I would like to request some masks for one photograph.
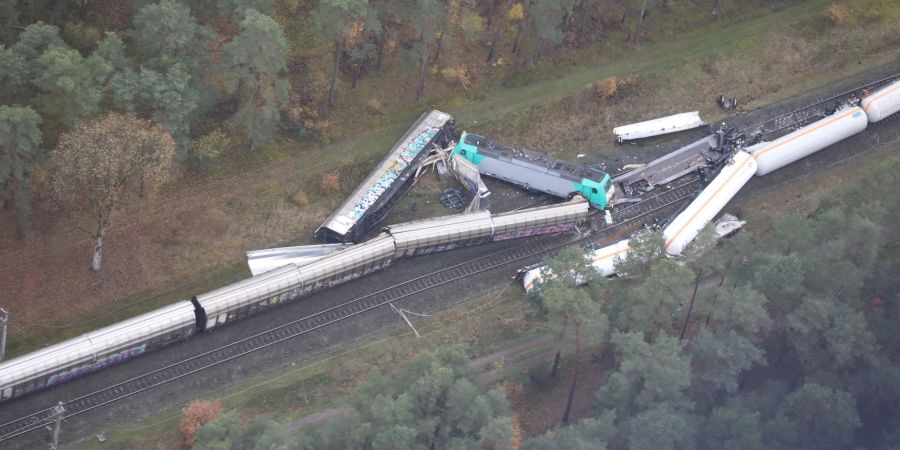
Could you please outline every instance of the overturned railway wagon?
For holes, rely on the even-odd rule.
[[[389,153],[354,191],[344,203],[314,232],[317,239],[328,242],[356,242],[386,216],[399,199],[411,188],[416,170],[427,155],[437,147],[442,148],[448,145],[453,138],[454,130],[454,120],[451,115],[437,110],[433,110],[422,115],[393,147]]]

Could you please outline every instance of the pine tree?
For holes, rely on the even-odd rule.
[[[619,302],[622,313],[618,316],[616,326],[622,329],[644,332],[652,340],[656,335],[665,334],[680,317],[679,313],[683,307],[687,307],[695,275],[688,269],[671,260],[665,259],[660,259],[650,265],[648,275],[636,285],[627,291],[628,301]]]
[[[424,95],[425,91],[425,83],[428,64],[430,60],[432,50],[437,38],[436,34],[441,25],[443,13],[442,5],[436,0],[414,0],[412,8],[409,11],[409,20],[411,20],[418,35],[418,40],[413,48],[419,63],[419,80],[416,92],[416,99],[417,103]]]
[[[535,437],[524,442],[522,446],[522,450],[605,450],[608,442],[615,438],[617,431],[614,423],[616,418],[614,412],[606,412],[595,418],[586,418],[575,424],[551,431],[543,435]]]
[[[851,393],[816,384],[808,383],[791,393],[785,400],[779,410],[778,417],[791,426],[797,439],[796,448],[814,450],[838,449],[847,448],[853,441],[853,433],[862,424],[856,408],[856,400]]]
[[[119,104],[127,110],[168,126],[172,135],[179,144],[179,157],[184,158],[184,147],[188,138],[192,122],[215,101],[216,90],[206,79],[213,70],[211,51],[216,36],[209,28],[199,24],[188,7],[171,0],[164,0],[158,3],[149,4],[140,9],[133,19],[133,27],[128,32],[139,55],[139,70],[126,70],[114,80],[116,96]]]
[[[765,352],[758,344],[758,337],[761,332],[771,329],[772,323],[766,310],[766,300],[764,296],[749,288],[739,288],[731,291],[721,288],[710,288],[698,306],[699,316],[706,317],[698,334],[691,341],[688,347],[695,364],[694,380],[698,390],[714,393],[721,389],[732,393],[737,390],[739,374],[755,365],[765,363]]]
[[[15,28],[18,26],[19,12],[17,8],[17,0],[0,0],[0,44],[4,44],[7,46],[11,46],[14,42],[16,33]]]
[[[484,448],[507,449],[513,433],[511,423],[507,417],[508,403],[502,390],[485,391],[479,383],[464,351],[459,348],[449,348],[419,358],[408,365],[395,380],[375,374],[358,388],[351,401],[351,412],[320,429],[312,447],[326,449],[365,448]]]
[[[351,37],[353,26],[374,29],[379,28],[377,12],[371,8],[367,0],[321,0],[315,15],[315,30],[322,40],[332,43],[334,53],[328,101],[332,107],[335,103],[337,76],[340,69],[346,42]]]
[[[705,448],[711,450],[762,450],[766,448],[763,443],[761,425],[761,416],[759,412],[749,411],[737,404],[714,408],[704,424],[701,441],[705,444]]]
[[[7,106],[0,106],[0,189],[0,196],[3,200],[4,205],[10,205],[15,209],[16,217],[16,231],[19,238],[30,239],[32,234],[29,218],[31,207],[31,198],[28,185],[28,180],[31,173],[32,167],[38,158],[41,142],[41,118],[31,107]]]
[[[280,119],[279,108],[287,102],[289,85],[282,77],[286,68],[285,59],[287,44],[280,26],[270,17],[250,9],[245,12],[245,17],[241,23],[241,31],[224,49],[226,65],[229,75],[228,92],[236,95],[240,100],[240,107],[232,122],[235,126],[243,129],[250,143],[250,148],[252,152],[273,137]]]
[[[49,118],[67,128],[71,127],[76,121],[96,116],[100,111],[99,104],[102,97],[103,83],[111,69],[111,65],[102,59],[92,57],[84,58],[75,50],[54,46],[45,51],[35,61],[37,75],[33,81],[39,92],[39,103],[44,116]]]
[[[545,263],[548,270],[554,275],[541,284],[537,298],[540,309],[547,317],[552,327],[556,329],[564,340],[570,333],[575,345],[573,358],[574,369],[565,409],[562,415],[562,423],[568,423],[572,405],[580,372],[583,346],[597,343],[605,337],[608,327],[608,320],[603,311],[603,282],[591,265],[585,249],[566,249],[555,258],[548,259]],[[589,281],[590,290],[578,287],[579,281]]]

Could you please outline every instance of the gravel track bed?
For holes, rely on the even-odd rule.
[[[309,363],[325,356],[340,346],[367,339],[389,326],[401,324],[401,318],[387,306],[259,351],[244,359],[219,365],[209,370],[134,396],[131,400],[114,403],[107,408],[77,416],[63,422],[61,443],[70,444],[183,405],[190,399],[210,395],[222,389],[299,364]],[[0,409],[0,422],[4,423],[27,413],[132,377],[307,315],[345,301],[417,276],[491,252],[518,245],[524,241],[510,241],[422,256],[399,261],[388,269],[324,292],[273,309],[85,377],[5,404]],[[733,210],[741,204],[773,190],[787,188],[823,171],[840,170],[841,166],[874,154],[896,151],[900,146],[900,120],[894,119],[764,177],[755,177],[725,210]],[[399,306],[421,313],[434,313],[483,295],[507,283],[515,268],[508,266],[479,274],[463,282],[457,281],[401,301]],[[828,85],[776,105],[740,115],[730,121],[737,125],[755,123],[761,118],[787,112],[832,92],[843,90],[900,70],[900,66],[880,68],[850,79]],[[617,147],[609,158],[587,155],[590,160],[605,160],[611,169],[631,162],[647,162],[703,135],[702,130],[680,134],[673,139]],[[3,443],[3,448],[36,448],[44,446],[44,433],[37,432]],[[503,206],[529,203],[529,195],[521,194],[521,200],[511,199]],[[549,237],[562,241],[566,237]]]

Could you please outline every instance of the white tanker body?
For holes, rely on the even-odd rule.
[[[740,151],[735,154],[731,163],[723,168],[695,200],[664,229],[665,244],[664,249],[669,255],[676,256],[681,255],[688,244],[693,241],[706,224],[710,222],[739,191],[757,171],[757,162],[747,152]]]
[[[876,123],[883,119],[900,111],[900,79],[866,97],[861,101],[860,105],[864,111],[870,123]]]
[[[685,248],[743,186],[754,174],[763,176],[840,141],[863,131],[869,123],[876,123],[900,111],[900,79],[862,99],[859,107],[847,107],[829,116],[771,142],[763,142],[750,147],[735,155],[735,163],[724,169],[704,190],[664,231],[666,252],[673,256],[681,255]],[[617,257],[629,251],[628,239],[595,251],[593,265],[600,275],[609,276],[615,274],[615,262]],[[521,279],[526,291],[530,291],[545,278],[553,274],[543,266],[526,271]]]
[[[861,132],[866,128],[868,121],[865,111],[859,107],[850,107],[839,110],[832,115],[822,119],[771,142],[766,142],[755,145],[748,149],[756,160],[758,167],[756,175],[763,176],[838,142]]]
[[[629,244],[629,240],[626,239],[594,251],[591,255],[592,265],[597,272],[604,277],[608,277],[616,274],[615,264],[625,257],[630,250]],[[547,277],[552,277],[552,272],[544,266],[541,266],[528,271],[523,275],[522,280],[525,291],[528,292]],[[576,277],[577,284],[583,284],[583,278]]]

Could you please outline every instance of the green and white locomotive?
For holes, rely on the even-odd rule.
[[[509,182],[518,186],[563,198],[569,198],[577,194],[586,198],[594,207],[603,210],[608,207],[614,193],[614,187],[609,174],[598,170],[567,162],[536,151],[496,142],[479,135],[463,132],[458,143],[451,153],[451,158],[463,157],[477,166],[481,174]]]

